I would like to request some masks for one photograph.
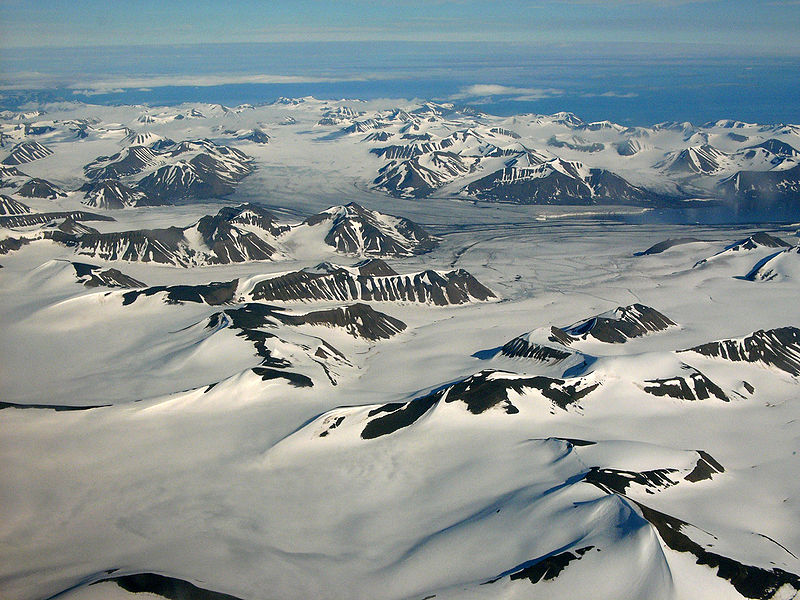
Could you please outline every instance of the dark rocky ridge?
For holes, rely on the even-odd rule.
[[[7,237],[9,238],[0,239],[0,256],[20,249],[34,240],[27,238],[19,238]]]
[[[671,171],[689,174],[709,175],[719,171],[721,167],[720,162],[726,156],[723,152],[708,144],[704,144],[699,146],[695,146],[685,149],[673,154],[661,165]]]
[[[38,178],[31,178],[24,183],[18,188],[16,193],[24,197],[35,198],[56,199],[60,197],[66,197],[66,193],[57,186],[46,180]]]
[[[638,472],[608,468],[592,467],[584,477],[585,481],[602,488],[606,488],[620,494],[624,495],[628,487],[635,484],[644,487],[646,492],[652,494],[656,490],[661,490],[677,485],[677,481],[669,476],[677,472],[677,469],[664,468]]]
[[[639,337],[647,334],[665,330],[669,327],[677,325],[664,315],[652,308],[638,303],[623,307],[618,307],[609,317],[604,313],[563,329],[564,334],[574,339],[586,339],[591,337],[602,342],[611,343],[623,343],[628,339]]]
[[[491,580],[487,581],[484,585],[492,584],[507,576],[511,581],[523,579],[527,579],[533,584],[543,581],[555,580],[571,562],[579,560],[587,553],[596,547],[586,546],[581,548],[575,549],[574,553],[569,551],[562,552],[531,560],[515,567]]]
[[[274,215],[260,204],[245,203],[234,207],[225,207],[221,209],[215,217],[203,217],[210,223],[229,223],[233,225],[247,225],[261,230],[274,237],[278,237],[289,230],[289,226],[278,224]],[[214,229],[207,226],[203,229]]]
[[[271,326],[282,324],[294,326],[309,325],[336,327],[342,328],[351,336],[371,340],[387,339],[406,329],[406,324],[395,318],[375,310],[364,304],[358,304],[326,310],[314,311],[303,314],[291,314],[278,307],[255,303],[248,303],[239,308],[223,311],[231,318],[235,327],[248,328]]]
[[[142,230],[77,235],[57,241],[76,248],[77,253],[109,261],[121,260],[126,261],[152,262],[188,266],[194,264],[196,252],[190,248],[181,228],[175,227],[164,229]]]
[[[646,250],[634,253],[634,256],[641,256],[658,254],[676,246],[705,241],[697,238],[689,237],[683,238],[675,238],[662,241],[655,244]]]
[[[113,582],[124,590],[133,594],[145,593],[163,597],[169,600],[241,600],[234,596],[198,587],[188,581],[153,573],[137,573],[104,578],[94,581],[91,585],[109,582]]]
[[[729,399],[722,389],[702,373],[687,365],[682,365],[682,369],[687,370],[687,375],[661,379],[645,380],[643,390],[648,393],[657,396],[667,396],[677,399],[692,401],[709,399],[712,395],[718,399],[728,403]]]
[[[370,258],[362,261],[356,264],[359,274],[363,276],[390,276],[397,275],[399,274],[384,261],[378,258]]]
[[[23,404],[0,401],[0,410],[11,408],[14,409],[29,409],[52,410],[59,412],[63,412],[82,411],[111,406],[110,404],[98,405],[84,405],[80,406],[62,405],[40,404]]]
[[[358,303],[349,306],[311,312],[301,315],[279,314],[275,316],[283,323],[294,325],[322,325],[341,328],[354,337],[372,340],[388,339],[406,329],[406,324],[398,319],[377,311],[365,304]]]
[[[502,355],[515,358],[527,358],[543,362],[550,362],[557,363],[574,355],[569,350],[547,345],[530,342],[524,335],[511,340],[502,346],[501,351]],[[556,327],[551,327],[550,334],[547,339],[552,342],[562,345],[569,345],[571,338],[565,339],[563,330]]]
[[[393,433],[403,428],[410,426],[440,402],[463,402],[470,413],[478,415],[497,406],[508,414],[515,414],[520,411],[509,399],[509,392],[522,394],[535,389],[551,402],[553,406],[564,410],[595,390],[600,385],[581,378],[566,380],[541,376],[527,377],[499,371],[486,370],[425,396],[403,403],[393,403],[381,406],[369,412],[368,417],[375,417],[367,422],[361,434],[362,439],[372,439]]]
[[[298,271],[260,281],[254,287],[252,294],[253,299],[271,301],[311,301],[316,300],[339,301],[394,301],[428,303],[440,306],[487,300],[495,297],[494,293],[479,282],[466,271],[460,269],[442,274],[432,271],[406,275],[375,276],[356,274],[335,265],[325,265],[323,272]]]
[[[24,215],[14,215],[0,216],[0,226],[8,228],[22,228],[45,224],[64,219],[69,219],[75,222],[90,221],[103,221],[110,222],[115,220],[108,216],[82,211],[68,211],[66,212],[57,212],[35,213]]]
[[[799,151],[789,144],[780,140],[772,138],[744,150],[762,148],[775,155],[794,158],[800,157],[800,151]]]
[[[200,153],[187,162],[163,166],[153,173],[138,181],[138,187],[150,196],[163,201],[183,200],[192,198],[201,199],[226,196],[234,192],[236,188],[236,183],[250,172],[249,168],[244,172],[231,171],[223,162],[210,155]]]
[[[254,128],[248,132],[245,132],[236,138],[243,141],[250,141],[254,143],[263,145],[269,143],[270,136],[262,130],[258,128]]]
[[[365,136],[363,140],[365,142],[384,142],[390,139],[395,134],[385,131],[375,131]]]
[[[28,176],[13,166],[9,166],[0,164],[0,187],[18,187],[23,179],[27,179]]]
[[[18,165],[28,163],[53,154],[53,151],[38,142],[20,142],[13,147],[9,155],[3,159],[2,164],[7,165]]]
[[[123,273],[117,269],[111,268],[103,270],[100,266],[76,262],[71,262],[74,268],[78,279],[85,287],[101,287],[142,288],[147,285]]]
[[[665,330],[676,324],[666,316],[652,308],[641,304],[637,303],[624,307],[619,307],[610,313],[604,313],[564,328],[551,326],[548,332],[541,336],[542,342],[532,341],[529,334],[524,334],[507,342],[501,349],[501,354],[508,357],[525,358],[554,363],[567,359],[575,354],[567,348],[579,341],[591,338],[604,343],[624,343],[630,339]]]
[[[628,487],[634,484],[643,486],[646,492],[651,494],[656,491],[668,488],[678,484],[678,469],[672,468],[663,468],[639,472],[608,468],[602,468],[594,466],[586,474],[584,480],[606,490],[610,490],[621,495],[625,495]],[[692,483],[713,478],[714,474],[724,473],[725,469],[710,455],[706,451],[697,451],[697,461],[694,469],[682,479]]]
[[[50,222],[43,226],[43,238],[60,242],[67,243],[71,240],[73,236],[87,234],[98,234],[98,230],[70,217],[67,217],[62,220],[57,220]]]
[[[719,463],[709,454],[702,450],[697,450],[699,457],[695,467],[684,479],[691,482],[695,482],[703,480],[711,479],[713,474],[726,472],[724,467]]]
[[[148,287],[142,290],[136,290],[123,294],[123,305],[133,304],[139,297],[150,297],[160,293],[165,293],[164,302],[171,304],[179,304],[184,302],[203,303],[214,306],[232,302],[238,287],[238,279],[226,282],[212,282],[207,284],[193,285],[159,286]]]
[[[137,174],[151,166],[158,164],[158,153],[149,147],[143,146],[128,146],[118,153],[110,156],[102,156],[84,167],[84,173],[91,180],[117,180],[122,177]]]
[[[696,564],[708,566],[718,577],[729,581],[736,591],[746,598],[766,600],[773,597],[782,586],[787,585],[800,592],[800,577],[776,567],[768,569],[746,564],[710,551],[690,538],[687,532],[696,529],[686,522],[648,507],[638,502],[632,500],[640,510],[644,518],[652,524],[665,544],[675,551],[692,553],[696,558]]]
[[[32,212],[29,206],[10,197],[2,194],[0,194],[0,216],[28,214]]]
[[[734,362],[741,362],[758,363],[779,369],[794,376],[800,375],[800,329],[793,327],[784,327],[768,330],[760,330],[740,340],[730,339],[707,343],[688,349],[681,352],[695,352],[705,356],[724,359]]]
[[[760,246],[774,248],[787,248],[792,246],[780,238],[771,235],[765,232],[759,232],[726,248],[729,250],[750,250]]]
[[[557,148],[565,148],[577,151],[590,153],[602,151],[606,146],[602,143],[591,143],[581,139],[575,138],[571,141],[558,139],[557,137],[553,136],[547,141],[547,145]]]
[[[245,204],[234,208],[226,207],[222,209],[214,216],[206,216],[201,218],[196,225],[197,231],[201,234],[203,241],[222,264],[252,260],[268,260],[276,251],[275,247],[256,234],[237,227],[237,225],[254,225],[269,235],[274,236],[280,235],[285,229],[277,225],[273,215],[257,205]]]

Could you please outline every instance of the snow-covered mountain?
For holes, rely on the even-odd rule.
[[[39,178],[30,178],[18,187],[15,193],[20,196],[28,198],[45,198],[54,200],[60,197],[66,197],[66,193],[56,185],[46,180]]]
[[[275,301],[344,301],[408,302],[443,306],[485,301],[496,298],[495,294],[466,271],[462,269],[446,272],[439,272],[431,270],[404,275],[399,274],[385,264],[370,261],[352,268],[327,263],[259,281],[252,289],[251,295],[254,300]]]
[[[49,148],[36,141],[20,142],[13,147],[8,155],[2,160],[2,164],[13,166],[27,163],[52,155],[53,151]]]
[[[439,241],[419,225],[403,217],[396,217],[369,210],[354,202],[343,206],[335,206],[305,220],[302,224],[310,228],[326,228],[324,242],[341,253],[378,256],[408,256],[429,252],[438,245]]]
[[[8,196],[0,194],[0,215],[12,215],[27,214],[32,212],[29,206]]]
[[[755,264],[748,273],[744,274],[744,279],[752,281],[766,281],[790,279],[797,280],[800,276],[800,245],[789,247],[779,252],[770,255]]]
[[[511,202],[525,204],[630,204],[649,205],[658,199],[658,195],[645,189],[631,184],[621,177],[606,170],[589,168],[581,162],[554,159],[537,165],[518,167],[515,161],[492,173],[465,186],[466,193],[482,200]]]
[[[734,362],[748,362],[776,368],[795,376],[800,375],[800,330],[795,327],[784,327],[770,330],[759,330],[748,336],[742,338],[725,340],[703,344],[685,351]]]
[[[720,171],[727,155],[716,148],[708,144],[699,145],[671,153],[662,164],[663,168],[675,172],[687,174],[696,174],[709,175],[714,174]]]
[[[459,176],[471,172],[473,161],[464,159],[454,153],[445,151],[441,152],[437,151],[401,161],[394,160],[389,162],[379,170],[378,176],[373,182],[376,188],[395,196],[416,198],[428,196],[438,188],[454,180]]]
[[[163,203],[189,199],[197,199],[226,196],[235,191],[237,183],[252,171],[249,156],[234,148],[217,145],[208,140],[175,143],[159,150],[149,146],[132,145],[113,155],[100,157],[83,168],[87,178],[95,181],[104,180],[124,179],[126,183],[134,185],[154,200]]]
[[[431,235],[421,226],[403,217],[397,217],[366,209],[355,203],[344,206],[334,206],[295,225],[278,223],[275,216],[261,205],[249,204],[223,208],[215,215],[204,216],[190,226],[108,232],[77,232],[73,235],[55,239],[82,254],[100,259],[161,263],[184,267],[286,258],[310,242],[327,245],[332,252],[363,257],[407,257],[429,252],[437,246],[439,239]],[[89,186],[85,202],[97,208],[112,209],[133,206],[156,206],[160,204],[137,190],[112,181],[103,181]],[[43,216],[34,221],[27,220],[28,226],[49,221]]]
[[[79,234],[58,239],[62,243],[74,248],[78,254],[109,261],[154,262],[184,267],[204,265],[233,263],[256,260],[269,260],[276,252],[276,248],[266,240],[273,230],[273,218],[268,211],[249,205],[243,205],[234,209],[224,208],[216,216],[205,216],[189,227],[172,227],[161,229]],[[260,227],[269,235],[259,235],[240,226],[242,222],[236,220],[244,212],[257,212],[267,225]]]
[[[797,206],[797,199],[800,192],[800,164],[790,169],[775,171],[740,171],[720,183],[720,191],[727,197],[739,201],[744,208],[752,208],[781,204],[793,208]]]
[[[545,362],[552,361],[559,362],[575,354],[568,347],[581,346],[579,342],[589,340],[612,344],[624,343],[630,339],[665,330],[677,324],[653,308],[637,303],[597,315],[566,327],[551,327],[532,331],[517,337],[504,344],[501,350],[502,354],[509,357],[533,358]]]
[[[87,183],[80,189],[86,193],[82,203],[90,207],[105,209],[120,209],[128,207],[157,205],[165,203],[150,199],[144,192],[132,187],[128,186],[117,180],[110,179]]]
[[[740,240],[728,245],[722,250],[707,259],[703,259],[697,262],[693,267],[699,267],[707,264],[711,261],[719,260],[734,256],[740,256],[756,250],[764,249],[787,248],[792,246],[780,238],[769,234],[765,232],[758,232],[744,239]]]

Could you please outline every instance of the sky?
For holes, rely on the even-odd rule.
[[[569,42],[722,45],[737,53],[750,48],[753,52],[800,56],[800,0],[500,0],[262,0],[142,0],[119,2],[103,0],[0,0],[0,50],[25,47],[52,47],[306,41],[500,41],[552,44]]]

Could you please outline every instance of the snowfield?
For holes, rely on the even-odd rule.
[[[418,599],[571,598],[642,599],[799,598],[800,592],[800,242],[797,224],[702,225],[631,224],[622,219],[693,198],[760,203],[760,195],[726,196],[726,182],[742,170],[760,191],[778,185],[785,208],[798,208],[792,176],[800,143],[796,128],[727,122],[625,128],[609,122],[587,123],[568,113],[500,118],[433,103],[386,104],[303,98],[262,106],[108,107],[66,104],[2,119],[0,252],[0,596],[13,600],[179,599],[248,600],[309,598]],[[29,178],[42,179],[65,194],[24,194]],[[191,164],[191,184],[183,187],[171,168]],[[89,176],[118,184],[85,187]],[[159,202],[139,202],[156,189]],[[529,205],[523,198],[558,199]]]

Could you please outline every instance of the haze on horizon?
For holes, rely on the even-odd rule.
[[[133,3],[108,3],[102,0],[82,0],[68,3],[58,0],[40,0],[34,3],[17,0],[1,0],[0,5],[0,49],[46,47],[320,41],[508,42],[546,44],[571,43],[723,46],[723,51],[800,56],[800,3],[796,0],[765,0],[758,2],[739,0],[615,0],[604,2],[593,0],[511,0],[501,3],[472,0],[410,0],[401,4],[380,0],[345,0],[333,3],[316,0],[239,1],[223,4],[206,1],[175,0],[167,3],[149,0]]]

